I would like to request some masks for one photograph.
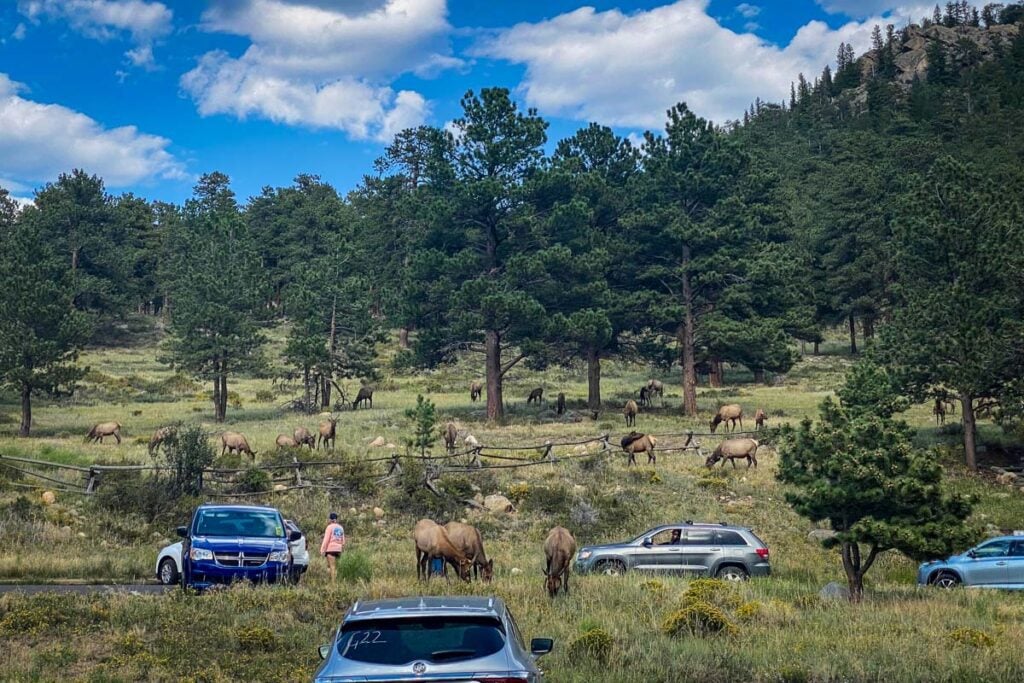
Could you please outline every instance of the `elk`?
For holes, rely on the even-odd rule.
[[[639,391],[639,406],[651,406],[652,404],[649,391],[646,386],[642,386]]]
[[[174,427],[161,427],[154,431],[147,448],[149,455],[154,455],[159,447],[176,432]]]
[[[636,454],[646,452],[648,456],[648,465],[656,464],[656,459],[655,448],[657,443],[656,438],[652,435],[646,435],[633,431],[628,435],[622,438],[621,444],[623,451],[628,454],[627,466],[636,464]]]
[[[121,438],[120,433],[121,425],[117,422],[103,422],[93,426],[88,433],[85,439],[86,442],[96,442],[103,443],[104,438],[111,436],[115,437],[117,445],[121,443]]]
[[[752,466],[757,468],[756,452],[759,446],[759,441],[749,438],[728,439],[719,444],[707,459],[705,465],[710,469],[717,461],[722,461],[723,467],[726,460],[731,461],[734,468],[736,468],[736,460],[745,458],[748,463],[748,469]]]
[[[636,418],[638,411],[638,407],[636,402],[630,399],[625,405],[623,410],[625,421],[627,427],[635,426]]]
[[[230,453],[247,454],[255,461],[256,452],[250,448],[246,438],[243,434],[231,431],[226,431],[221,434],[222,448],[221,455],[224,455],[225,451]]]
[[[539,405],[543,399],[543,388],[535,388],[528,394],[527,404],[535,402]]]
[[[482,536],[477,528],[467,524],[452,521],[443,526],[450,540],[455,547],[461,550],[472,563],[473,577],[478,578],[485,583],[490,583],[493,578],[493,559],[487,560],[483,545]]]
[[[373,396],[374,390],[370,387],[364,386],[359,389],[356,399],[353,404],[353,410],[358,409],[361,403],[368,403],[371,410],[373,407]]]
[[[561,587],[567,596],[570,592],[569,577],[572,561],[575,556],[577,547],[575,539],[569,531],[563,527],[559,526],[551,529],[544,543],[544,549],[546,561],[544,572],[546,579],[545,583],[548,594],[552,598],[556,597],[558,591]]]
[[[475,402],[479,400],[481,396],[483,388],[481,382],[473,381],[470,386],[470,397],[472,402]]]
[[[937,425],[944,425],[947,412],[944,401],[940,398],[936,398],[934,403],[933,412]]]
[[[766,421],[767,417],[765,411],[759,407],[756,411],[754,416],[756,428],[758,430],[764,429],[766,425]]]
[[[460,579],[468,582],[470,578],[469,573],[471,561],[460,549],[453,545],[445,529],[432,520],[426,519],[420,519],[414,527],[413,538],[415,546],[417,567],[417,579],[429,580],[430,574],[430,561],[436,558],[442,558],[455,569]]]
[[[310,451],[314,449],[316,444],[316,437],[306,428],[301,426],[294,429],[293,434],[293,438],[296,445],[300,447],[304,445],[309,447]]]
[[[565,413],[566,405],[566,398],[564,393],[560,392],[557,396],[556,405],[556,415],[562,415]]]
[[[715,433],[720,423],[731,423],[731,431],[735,431],[737,420],[742,430],[742,407],[738,404],[728,404],[720,407],[710,424],[711,433]]]
[[[652,400],[655,395],[659,396],[662,400],[662,404],[664,404],[664,386],[661,381],[654,379],[650,379],[647,384],[648,394],[649,398]]]
[[[458,434],[457,426],[452,422],[448,422],[442,435],[448,452],[454,451]]]
[[[317,448],[329,449],[333,450],[335,446],[336,434],[336,429],[338,418],[332,415],[325,421],[319,423],[318,428],[319,431],[317,443]]]
[[[297,444],[295,440],[291,437],[285,434],[279,434],[276,438],[275,443],[278,449],[287,448],[295,448]]]

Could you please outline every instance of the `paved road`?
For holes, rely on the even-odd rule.
[[[0,594],[20,593],[25,594],[50,593],[67,593],[80,594],[103,593],[120,593],[154,595],[162,594],[174,588],[156,584],[133,584],[111,585],[77,584],[18,585],[5,584],[0,586]]]

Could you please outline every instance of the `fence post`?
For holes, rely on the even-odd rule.
[[[483,446],[477,446],[472,452],[471,466],[478,468],[482,468],[482,463],[480,459],[481,451]]]
[[[546,445],[546,449],[542,459],[546,460],[549,462],[556,462],[552,455],[553,445],[549,441]]]
[[[88,477],[86,487],[86,494],[93,494],[99,483],[99,479],[101,475],[100,471],[90,466],[88,473]]]
[[[301,476],[301,467],[299,462],[293,454],[293,463],[295,466],[295,482],[296,486],[302,486],[303,484]]]

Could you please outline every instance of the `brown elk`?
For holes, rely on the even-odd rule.
[[[756,428],[758,430],[765,429],[767,416],[764,410],[759,407],[756,411],[754,416]]]
[[[293,434],[293,438],[297,446],[308,446],[310,450],[314,450],[316,443],[316,437],[306,428],[301,426],[294,429]]]
[[[276,438],[275,443],[278,449],[287,448],[295,448],[297,444],[295,440],[291,437],[285,434],[279,434]]]
[[[222,447],[221,456],[226,451],[230,453],[236,453],[240,455],[244,453],[248,455],[255,461],[256,452],[250,448],[245,436],[240,433],[231,431],[226,431],[221,434]]]
[[[639,406],[652,406],[652,402],[651,400],[649,391],[646,386],[642,386],[639,391]]]
[[[712,433],[716,432],[717,428],[720,423],[731,423],[731,431],[735,431],[737,420],[742,430],[742,407],[738,404],[728,404],[720,407],[710,424],[710,429]]]
[[[566,408],[566,398],[564,393],[560,392],[557,396],[556,405],[556,415],[564,415]]]
[[[154,455],[159,447],[173,435],[175,431],[175,427],[161,427],[154,431],[147,448],[149,455]]]
[[[442,435],[448,452],[454,451],[458,434],[457,426],[452,422],[448,422]]]
[[[661,381],[654,379],[649,379],[647,386],[649,399],[653,400],[654,395],[659,396],[662,400],[662,404],[664,404],[664,386]]]
[[[750,438],[728,439],[718,445],[711,455],[706,460],[706,467],[711,468],[717,461],[722,461],[723,467],[726,460],[731,461],[734,468],[736,468],[736,459],[746,459],[748,463],[748,469],[752,466],[757,468],[756,452],[759,446],[759,441]]]
[[[469,582],[471,561],[460,549],[453,545],[445,529],[432,520],[426,519],[421,519],[414,528],[413,535],[416,553],[417,571],[417,579],[428,580],[431,572],[430,561],[436,558],[441,558],[455,569],[460,579]]]
[[[947,413],[945,402],[940,398],[936,398],[934,403],[933,412],[937,425],[944,425]]]
[[[560,587],[567,596],[570,592],[569,579],[571,565],[576,553],[577,544],[571,533],[562,526],[551,529],[544,543],[544,549],[546,561],[544,573],[546,578],[545,585],[549,596],[553,599],[557,594]]]
[[[96,442],[103,443],[104,438],[112,436],[115,438],[117,444],[121,444],[121,438],[120,433],[121,425],[117,422],[106,422],[100,423],[93,426],[88,433],[85,439],[86,442]]]
[[[368,403],[370,409],[373,409],[373,395],[374,391],[372,387],[364,386],[359,389],[356,399],[353,404],[353,409],[358,409],[361,403]]]
[[[627,427],[635,426],[636,418],[638,411],[638,407],[636,402],[632,400],[628,400],[623,409],[623,413],[625,418],[625,422]]]
[[[470,397],[472,402],[475,402],[479,400],[481,396],[483,388],[482,383],[475,381],[470,384]]]
[[[528,396],[527,403],[528,404],[535,402],[539,405],[543,400],[543,388],[536,388],[530,392]]]
[[[484,550],[482,536],[478,529],[470,525],[452,521],[447,523],[444,527],[453,545],[464,553],[471,560],[474,578],[478,578],[485,583],[490,583],[493,578],[493,559],[488,560]]]
[[[636,464],[636,454],[646,452],[648,456],[648,464],[656,464],[656,456],[655,449],[657,442],[656,438],[652,435],[646,435],[633,431],[622,439],[621,444],[623,451],[628,454],[627,466]]]
[[[338,418],[332,415],[325,421],[319,423],[318,428],[317,448],[329,449],[333,450],[335,446],[336,434],[336,429]]]

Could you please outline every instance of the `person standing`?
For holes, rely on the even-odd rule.
[[[320,552],[326,558],[331,578],[331,583],[335,582],[336,576],[336,563],[346,544],[346,539],[344,530],[341,524],[338,523],[338,517],[337,513],[333,512],[329,516],[329,522],[325,530]]]

